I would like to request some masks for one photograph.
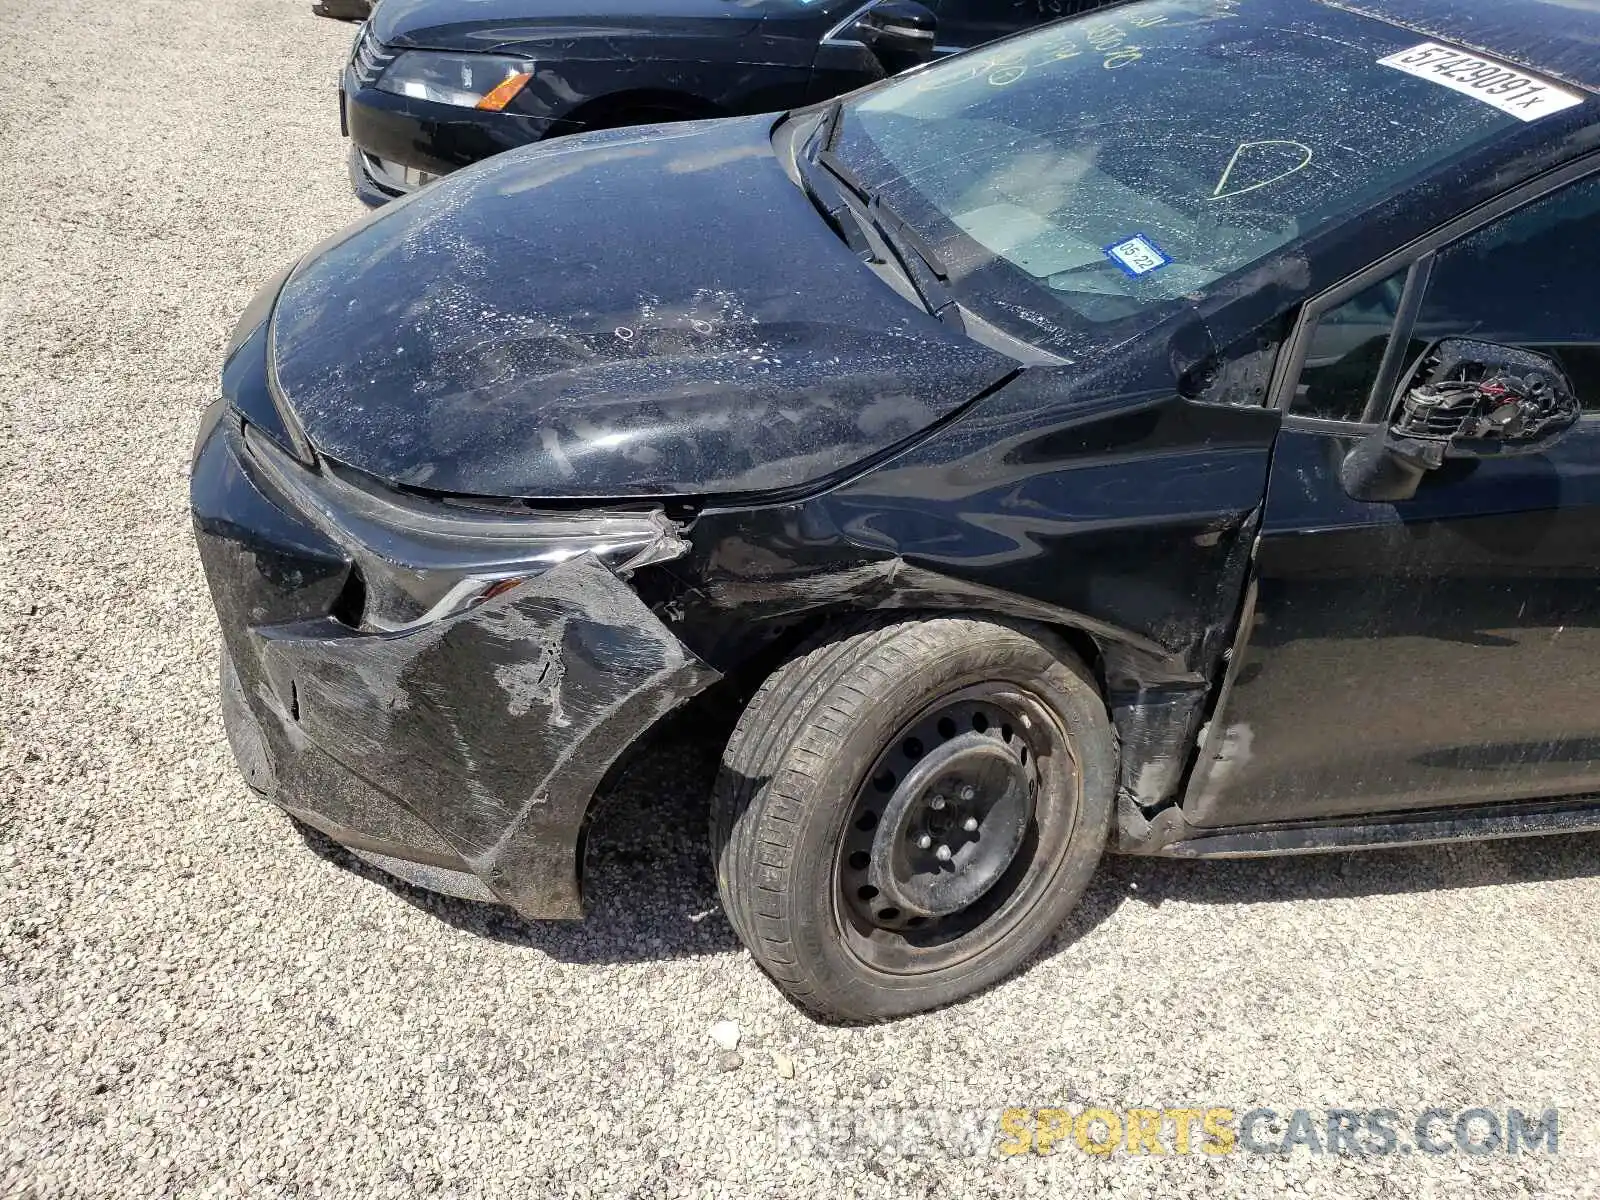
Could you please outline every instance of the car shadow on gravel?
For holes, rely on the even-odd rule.
[[[1577,833],[1245,860],[1187,860],[1123,857],[1107,858],[1096,884],[1114,890],[1121,899],[1155,905],[1170,901],[1205,904],[1265,904],[1455,890],[1495,885],[1544,882],[1600,876],[1600,833]]]
[[[628,962],[739,952],[741,945],[722,913],[707,842],[709,796],[733,720],[721,723],[702,710],[665,722],[608,788],[590,832],[585,881],[586,918],[582,921],[529,921],[501,906],[456,899],[409,885],[366,863],[312,827],[294,823],[302,839],[317,855],[387,890],[410,905],[466,933],[544,952],[559,961],[580,964]],[[1103,870],[1060,930],[1041,950],[1036,960],[1064,949],[1112,915],[1125,897],[1124,887],[1102,885]]]
[[[606,790],[590,831],[584,886],[587,914],[583,921],[529,921],[501,906],[456,899],[411,886],[375,868],[308,826],[295,826],[311,850],[348,871],[385,888],[409,904],[464,932],[542,951],[561,961],[581,964],[626,962],[724,953],[739,950],[739,942],[722,914],[707,844],[708,802],[721,751],[731,729],[686,718],[666,721]]]
[[[500,906],[450,898],[405,884],[363,862],[316,831],[297,827],[314,852],[467,934],[542,951],[559,961],[580,964],[644,961],[736,952],[741,946],[721,911],[707,843],[708,799],[729,727],[702,721],[703,713],[666,722],[607,790],[590,833],[585,885],[587,916],[584,921],[529,921]],[[1387,895],[1600,876],[1600,834],[1571,834],[1442,845],[1245,860],[1183,860],[1107,855],[1079,904],[1037,957],[1058,954],[1112,917],[1124,903],[1260,904]]]

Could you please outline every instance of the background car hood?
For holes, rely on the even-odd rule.
[[[883,284],[837,239],[776,161],[768,136],[770,118],[759,117],[595,133],[501,155],[428,187],[354,228],[328,249],[310,254],[280,294],[271,335],[279,389],[311,441],[325,455],[395,484],[449,493],[555,498],[696,495],[786,489],[827,476],[923,430],[1014,370],[1016,363],[956,334]]]
[[[533,37],[581,36],[586,33],[662,35],[701,32],[734,39],[756,28],[761,18],[760,9],[732,0],[674,0],[668,5],[650,0],[382,0],[371,17],[371,29],[383,44],[398,47],[489,50]]]

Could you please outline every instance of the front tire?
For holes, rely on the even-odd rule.
[[[815,647],[776,670],[748,705],[726,749],[712,804],[712,839],[720,893],[731,923],[764,971],[798,1004],[823,1020],[884,1020],[946,1004],[994,983],[1017,969],[1060,924],[1082,894],[1104,847],[1111,816],[1116,762],[1112,730],[1091,674],[1060,639],[1036,627],[974,617],[941,617],[867,626]]]

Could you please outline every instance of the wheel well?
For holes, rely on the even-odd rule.
[[[643,89],[626,92],[609,94],[587,102],[566,116],[592,130],[648,123],[655,120],[697,119],[726,115],[724,110],[708,100],[687,93]]]
[[[833,612],[794,624],[749,657],[737,675],[716,686],[725,693],[728,683],[744,700],[754,694],[769,675],[807,644],[827,637],[831,631],[846,629],[872,614],[856,610]],[[902,610],[879,610],[877,614],[900,622],[941,617],[960,616],[1028,624],[1048,631],[1065,643],[1082,661],[1092,674],[1103,698],[1107,693],[1104,658],[1100,645],[1091,635],[1076,627],[1060,623],[1016,618],[977,609],[932,609],[909,608]]]
[[[710,741],[720,748],[732,732],[744,707],[772,673],[812,642],[828,638],[835,631],[844,632],[875,614],[893,623],[956,616],[1018,622],[1050,631],[1078,655],[1093,677],[1102,697],[1107,695],[1103,656],[1096,640],[1080,629],[1058,623],[1012,618],[975,609],[932,609],[910,608],[871,611],[837,610],[790,623],[775,637],[750,653],[739,669],[659,719],[612,764],[590,800],[576,846],[575,868],[581,889],[591,836],[597,828],[604,830],[608,811],[616,812],[616,806],[608,804],[621,782],[647,758],[667,745]]]

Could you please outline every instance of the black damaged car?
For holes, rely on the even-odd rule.
[[[728,917],[759,963],[797,1003],[825,1018],[884,1018],[952,1001],[1017,969],[1073,908],[1103,853],[1248,856],[1600,828],[1600,579],[1600,119],[1599,13],[1547,1],[1368,0],[1362,12],[1318,0],[1155,0],[1039,30],[791,116],[592,134],[495,158],[388,208],[300,260],[241,319],[192,467],[193,520],[222,629],[226,725],[248,781],[286,809],[399,879],[543,918],[580,916],[584,838],[597,788],[669,712],[724,696],[744,705],[712,799],[711,850]]]
[[[351,142],[347,163],[355,192],[367,205],[378,206],[442,175],[506,149],[573,132],[716,116],[767,113],[824,100],[943,55],[1105,4],[1110,0],[818,0],[401,0],[385,0],[359,34],[340,82],[341,122]]]

